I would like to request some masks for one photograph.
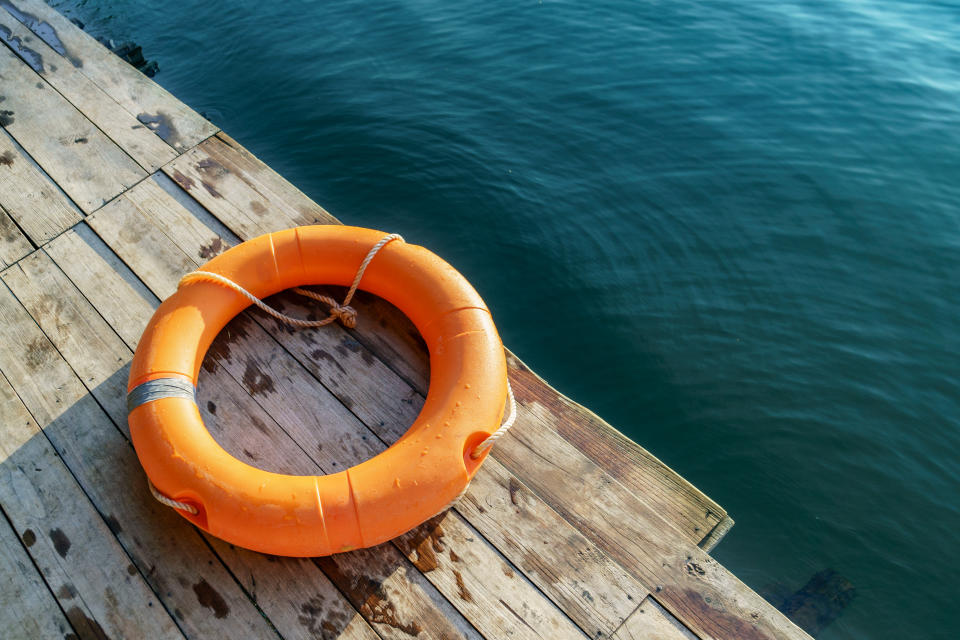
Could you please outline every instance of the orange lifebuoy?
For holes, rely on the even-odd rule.
[[[273,473],[247,465],[226,452],[206,430],[192,394],[204,355],[217,333],[251,302],[228,287],[205,279],[188,280],[158,308],[144,332],[133,359],[128,386],[130,432],[137,454],[151,482],[160,493],[192,509],[179,509],[182,516],[217,537],[246,548],[277,555],[317,556],[376,545],[406,532],[439,512],[463,491],[487,454],[474,458],[470,453],[499,426],[508,389],[504,349],[486,305],[464,277],[426,248],[394,241],[382,248],[363,275],[362,288],[393,303],[411,319],[428,345],[431,369],[429,391],[421,413],[405,435],[382,453],[343,472],[320,476],[298,476]],[[366,253],[385,234],[373,230],[344,226],[324,225],[290,229],[261,236],[234,247],[207,263],[203,270],[227,277],[260,299],[295,286],[314,284],[349,285]]]

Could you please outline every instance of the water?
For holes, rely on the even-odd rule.
[[[55,2],[86,22],[90,33],[135,39],[162,68],[157,80],[209,117],[345,222],[397,231],[445,256],[468,276],[491,306],[506,343],[563,392],[592,408],[672,466],[728,509],[738,524],[714,555],[753,587],[797,589],[820,568],[833,567],[857,585],[858,598],[822,638],[956,638],[953,615],[960,486],[960,361],[960,10],[945,3],[848,0],[767,3],[722,1],[462,2],[153,2]]]

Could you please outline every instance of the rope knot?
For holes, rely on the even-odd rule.
[[[346,328],[355,328],[357,323],[357,313],[355,309],[348,305],[335,305],[331,308],[330,313],[331,317],[338,319]]]

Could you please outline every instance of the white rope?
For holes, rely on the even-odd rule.
[[[289,316],[271,307],[240,285],[226,277],[216,273],[198,270],[184,275],[178,284],[178,288],[190,279],[199,279],[217,282],[230,288],[244,296],[252,303],[274,318],[291,325],[306,328],[325,326],[338,319],[347,328],[355,328],[357,319],[357,311],[348,305],[358,288],[364,272],[380,249],[393,240],[405,241],[399,234],[388,234],[379,240],[370,250],[361,263],[353,281],[341,304],[328,296],[297,287],[292,290],[296,293],[323,302],[331,307],[329,316],[321,320],[306,320]],[[507,384],[508,416],[498,429],[475,447],[470,458],[477,459],[512,427],[516,418],[516,401],[508,379]],[[159,492],[148,478],[148,482],[152,495],[162,504],[194,514],[198,513],[196,508],[186,503],[176,501]],[[466,492],[469,486],[469,482],[467,487],[440,511],[445,511],[456,503]]]
[[[200,279],[214,281],[224,285],[243,295],[252,303],[273,317],[285,323],[303,328],[310,328],[324,326],[339,319],[344,326],[351,328],[356,327],[357,315],[356,310],[349,306],[367,267],[382,247],[394,240],[404,241],[400,234],[388,234],[382,238],[371,248],[360,265],[353,281],[342,303],[338,303],[330,297],[301,288],[293,288],[294,292],[328,304],[331,308],[328,318],[313,321],[296,318],[284,314],[271,307],[240,285],[226,277],[216,273],[205,271],[194,271],[183,276],[178,284],[178,288],[191,279]]]
[[[516,401],[509,380],[507,380],[507,404],[508,413],[507,417],[498,429],[477,446],[471,454],[471,459],[477,459],[482,453],[488,449],[512,427],[516,419]]]
[[[151,493],[156,500],[165,505],[172,508],[182,510],[194,515],[198,513],[197,509],[192,505],[174,500],[161,493],[148,478],[147,482]]]

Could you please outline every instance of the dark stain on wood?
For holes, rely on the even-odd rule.
[[[706,572],[701,565],[691,560],[688,560],[685,566],[687,574],[693,577],[697,577],[704,576]]]
[[[188,191],[195,187],[195,181],[191,178],[185,175],[179,170],[174,170],[172,178],[173,176],[174,181],[184,189]]]
[[[454,570],[455,578],[460,598],[466,602],[472,602],[473,600],[472,595],[466,587],[462,575],[460,571]]]
[[[51,541],[52,541],[57,552],[62,558],[65,558],[69,551],[72,545],[70,540],[62,530],[58,528],[50,530],[49,534]]]
[[[311,358],[316,361],[321,360],[326,361],[334,365],[342,374],[346,375],[346,371],[336,358],[324,350],[319,348],[314,350],[310,353]]]
[[[44,65],[42,57],[38,52],[26,46],[20,38],[13,35],[10,29],[0,24],[0,37],[5,41],[12,51],[37,73],[44,73]],[[42,86],[42,82],[37,84]]]
[[[535,629],[519,614],[505,601],[503,599],[499,599],[499,602],[525,626],[533,631],[535,635],[538,635]]]
[[[275,391],[275,386],[272,377],[260,371],[260,370],[254,358],[248,357],[242,379],[243,383],[251,395],[256,395],[260,393],[270,393]]]
[[[137,570],[135,566],[131,564],[128,564],[126,568],[128,575],[133,576],[137,574]]]
[[[265,215],[268,209],[259,201],[254,200],[249,203],[250,208],[255,215],[261,216]]]
[[[109,636],[99,623],[95,619],[88,617],[79,607],[75,606],[70,608],[65,612],[68,620],[73,628],[81,638],[92,638],[109,640]]]
[[[438,568],[440,563],[437,555],[445,550],[445,546],[442,541],[445,533],[439,523],[439,517],[435,517],[414,530],[410,545],[416,553],[416,559],[413,563],[421,572],[427,573]]]
[[[206,259],[210,259],[220,254],[224,249],[224,243],[220,237],[215,237],[208,243],[202,246],[199,251],[199,257]]]
[[[364,601],[360,608],[361,613],[367,617],[373,624],[383,624],[399,630],[411,636],[417,636],[423,631],[423,627],[416,621],[402,622],[397,616],[396,607],[387,599],[387,595],[381,585],[372,580],[367,580],[370,594]]]
[[[70,599],[76,597],[77,591],[73,584],[69,583],[65,583],[58,589],[57,594],[58,599]]]
[[[306,628],[311,636],[331,639],[338,638],[349,623],[352,617],[352,613],[345,610],[341,607],[335,607],[326,606],[324,598],[318,593],[301,605],[297,621]]]
[[[2,154],[0,154],[0,165],[5,166],[12,166],[14,162],[15,156],[11,151],[7,150]]]
[[[179,134],[170,117],[161,111],[159,111],[155,114],[141,113],[137,115],[138,121],[145,125],[162,139],[172,146],[176,146],[179,142]]]
[[[8,11],[13,17],[24,25],[60,55],[68,59],[75,67],[80,68],[84,65],[82,60],[70,54],[60,38],[55,28],[45,21],[41,20],[35,15],[19,9],[8,0],[0,0],[0,6]]]
[[[508,488],[510,496],[511,503],[515,506],[519,506],[518,496],[523,488],[515,477],[511,476],[508,482]]]
[[[257,430],[266,435],[271,435],[271,433],[267,426],[262,420],[255,416],[251,415],[250,419],[254,426]]]
[[[258,455],[255,454],[247,449],[243,449],[242,451],[245,456],[250,460],[254,461],[258,461],[260,459]]]
[[[208,401],[206,406],[208,411],[211,415],[216,415],[216,411],[217,409],[216,404],[212,401]]]
[[[212,184],[205,180],[201,182],[206,191],[213,197],[218,199],[222,199],[223,197]]]
[[[14,111],[8,110],[0,110],[0,126],[5,127],[10,125],[14,123]]]
[[[515,577],[515,573],[512,568],[507,565],[503,565],[503,572],[505,576],[509,578],[513,578]]]
[[[216,337],[205,355],[202,365],[205,370],[211,373],[215,372],[218,362],[228,361],[231,356],[231,344],[236,340],[245,338],[249,335],[243,323],[247,321],[242,315],[230,322],[224,330]]]
[[[26,529],[22,535],[22,539],[24,544],[27,548],[31,547],[35,544],[36,540],[36,534],[30,529]]]
[[[79,137],[74,140],[74,143],[79,144],[87,144],[88,142],[88,138],[84,137]]]
[[[210,609],[214,614],[215,618],[222,619],[226,617],[230,610],[226,602],[223,598],[205,579],[201,578],[201,580],[193,586],[193,590],[200,605]]]
[[[199,161],[196,166],[198,170],[206,174],[214,176],[219,176],[229,172],[222,164],[211,158],[207,157]]]
[[[116,536],[120,534],[123,530],[121,526],[116,517],[111,514],[109,514],[103,517],[108,527],[112,533]]]

